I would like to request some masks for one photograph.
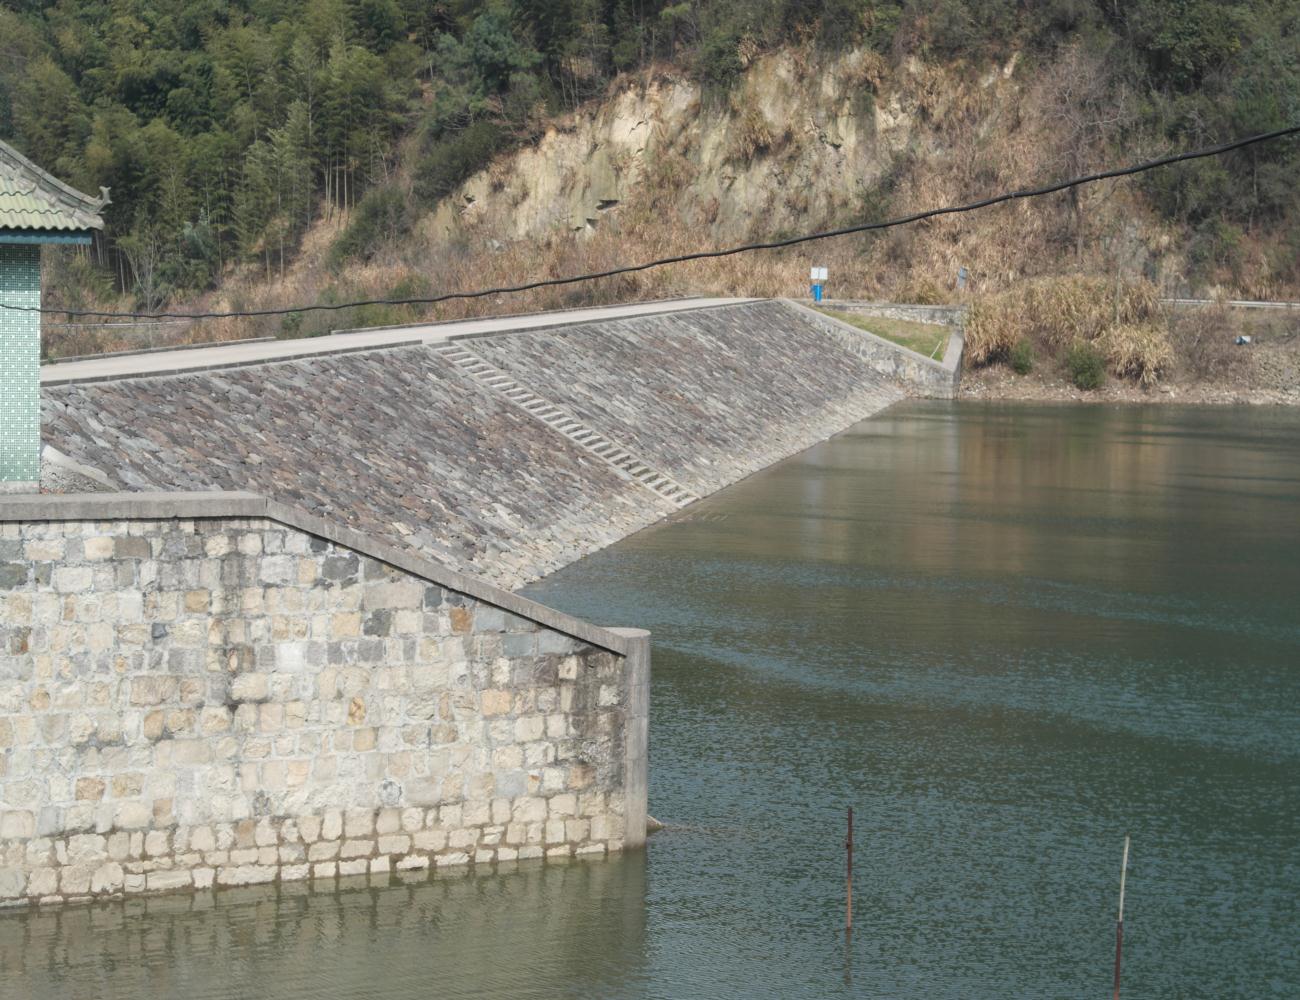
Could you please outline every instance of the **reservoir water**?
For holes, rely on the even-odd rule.
[[[1109,995],[1120,850],[1125,832],[1133,836],[1126,925],[1126,997],[1300,997],[1300,412],[1279,410],[906,403],[529,588],[530,596],[593,620],[653,630],[651,812],[668,824],[642,856],[320,891],[294,886],[0,915],[0,996],[47,998],[573,998],[1078,997]],[[844,809],[856,808],[856,923],[851,939],[843,933]]]

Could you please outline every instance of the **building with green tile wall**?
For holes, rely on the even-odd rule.
[[[52,177],[8,145],[0,141],[0,492],[30,492],[40,488],[40,315],[41,295],[40,272],[41,245],[49,243],[90,243],[92,231],[103,227],[99,212],[109,202],[106,189],[97,199],[87,196]]]
[[[40,340],[40,314],[17,310],[40,306],[40,244],[0,244],[0,305],[7,308],[0,308],[0,480],[7,490],[34,489],[39,477],[40,415],[39,372]]]

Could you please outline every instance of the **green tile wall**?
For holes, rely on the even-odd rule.
[[[0,482],[36,482],[39,478],[40,414],[39,368],[40,314],[0,309]],[[0,303],[21,306],[40,306],[40,248],[36,245],[0,244]]]

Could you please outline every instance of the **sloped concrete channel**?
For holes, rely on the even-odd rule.
[[[320,353],[223,367],[220,347],[202,357],[203,368],[45,384],[42,422],[50,479],[74,488],[141,491],[249,490],[288,504],[510,590],[537,579],[877,412],[906,395],[952,395],[960,345],[939,364],[786,300],[763,300],[654,313],[432,342],[413,341],[346,353]]]

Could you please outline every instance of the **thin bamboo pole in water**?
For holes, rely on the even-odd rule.
[[[853,811],[851,805],[848,809],[847,839],[845,844],[846,850],[846,874],[847,878],[846,907],[846,930],[852,931],[853,917]]]
[[[1119,1000],[1120,994],[1122,953],[1123,941],[1123,921],[1125,888],[1130,839],[1126,833],[1124,842],[1116,933],[1116,946],[1114,970],[1113,1000]]]

